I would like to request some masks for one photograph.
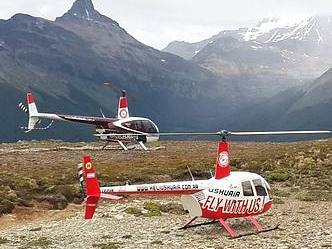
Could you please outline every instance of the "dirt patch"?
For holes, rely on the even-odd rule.
[[[77,213],[81,212],[83,213],[82,205],[76,205],[72,204],[67,207],[66,210],[49,210],[50,204],[46,202],[42,203],[35,203],[34,207],[16,207],[13,213],[4,215],[0,217],[0,230],[5,230],[11,228],[19,227],[23,225],[33,224],[37,224],[40,222],[61,220],[75,216]]]

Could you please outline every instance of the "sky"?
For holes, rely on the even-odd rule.
[[[253,27],[257,22],[266,17],[276,17],[281,18],[287,22],[292,22],[303,19],[312,15],[332,15],[332,0],[93,0],[96,9],[101,13],[115,20],[132,35],[140,41],[155,48],[160,49],[166,47],[168,43],[175,40],[191,42],[195,42],[208,38],[222,30],[243,27]],[[0,19],[7,19],[17,13],[24,13],[53,20],[67,11],[71,6],[74,0],[0,0]]]

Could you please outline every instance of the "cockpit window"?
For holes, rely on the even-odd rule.
[[[261,180],[259,179],[255,179],[254,181],[253,179],[253,183],[254,185],[256,190],[257,196],[267,196],[267,193],[265,188]]]
[[[146,132],[147,132],[151,133],[156,132],[152,124],[152,123],[147,120],[143,120],[145,121],[142,121],[143,126]]]
[[[246,182],[242,182],[243,195],[246,196],[254,196],[253,190],[251,185],[250,181],[244,181]]]
[[[155,127],[155,125],[153,125],[153,123],[148,120],[133,120],[135,121],[130,121],[123,123],[124,126],[131,129],[143,132],[152,133],[157,133],[157,131]]]
[[[122,124],[124,125],[124,126],[131,129],[135,129],[134,123],[132,122],[126,122]]]

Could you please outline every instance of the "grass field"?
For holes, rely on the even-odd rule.
[[[32,206],[39,202],[48,203],[48,209],[63,209],[71,202],[81,202],[77,173],[77,164],[81,162],[83,154],[90,154],[96,167],[97,175],[102,185],[119,184],[127,182],[135,183],[191,179],[186,167],[190,167],[195,178],[209,178],[211,169],[213,173],[217,147],[216,142],[206,141],[164,141],[156,143],[149,146],[159,149],[146,152],[135,150],[125,152],[113,149],[102,151],[98,149],[103,145],[96,143],[67,143],[56,141],[42,141],[38,142],[25,142],[0,145],[0,168],[0,213],[9,213],[13,211],[16,205],[25,206]],[[319,200],[332,201],[332,140],[326,140],[289,143],[272,143],[232,142],[230,148],[232,169],[259,173],[271,183],[274,196],[282,197],[292,195],[300,200],[311,201]]]

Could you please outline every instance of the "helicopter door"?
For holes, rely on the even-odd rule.
[[[246,197],[250,196],[254,196],[254,192],[252,186],[251,181],[245,181],[241,183],[243,192],[243,196],[247,196]]]
[[[254,186],[255,190],[257,196],[264,196],[262,197],[268,196],[268,192],[266,188],[264,183],[263,183],[261,179],[256,179],[252,181]]]

